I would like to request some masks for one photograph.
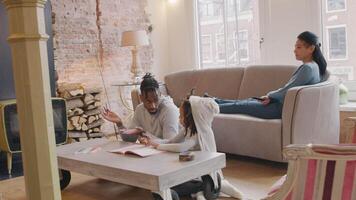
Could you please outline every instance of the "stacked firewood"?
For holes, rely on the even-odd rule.
[[[58,88],[58,93],[60,97],[66,99],[67,109],[67,126],[69,137],[74,138],[79,138],[88,137],[86,138],[100,137],[102,136],[101,127],[104,122],[100,114],[101,112],[101,88],[91,88],[83,87],[83,85],[78,83],[61,83]]]

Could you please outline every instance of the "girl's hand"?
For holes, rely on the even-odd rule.
[[[149,143],[150,139],[146,136],[140,136],[138,139],[138,140],[141,144],[148,145],[149,145]]]
[[[262,104],[266,106],[267,105],[271,102],[271,99],[267,96],[261,96],[262,101],[261,102]]]
[[[160,145],[159,144],[154,142],[151,140],[149,140],[149,145],[155,148],[156,148]]]

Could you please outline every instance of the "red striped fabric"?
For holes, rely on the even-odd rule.
[[[327,163],[325,179],[324,183],[323,196],[322,200],[331,200],[332,189],[333,183],[334,178],[335,166],[336,161],[330,160],[332,161],[328,161]]]
[[[314,191],[314,187],[316,175],[317,164],[317,160],[309,160],[308,163],[307,173],[307,177],[305,183],[304,196],[304,200],[312,200],[313,198]]]
[[[346,165],[345,173],[344,178],[343,189],[342,196],[342,200],[351,200],[352,196],[352,191],[355,177],[356,165],[356,161],[348,161]]]

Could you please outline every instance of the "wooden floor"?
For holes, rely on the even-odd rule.
[[[270,162],[233,156],[228,156],[227,162],[227,166],[223,171],[226,178],[243,192],[246,194],[247,199],[260,199],[266,194],[270,186],[283,175],[286,173],[286,165]],[[62,193],[62,200],[116,200],[120,199],[131,200],[140,200],[151,199],[151,195],[149,191],[99,179],[92,177],[74,173],[72,173],[72,180],[70,184]],[[24,186],[24,180],[22,176],[18,178],[10,179],[0,182],[0,200],[25,200],[26,196]],[[228,200],[233,198],[222,197],[218,199]]]

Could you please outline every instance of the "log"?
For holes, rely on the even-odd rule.
[[[82,84],[78,83],[60,83],[58,89],[59,96],[66,99],[70,98],[73,96],[70,93],[70,91],[72,91],[80,89],[84,92],[83,89]]]
[[[84,90],[82,89],[75,89],[77,90],[73,90],[69,91],[69,93],[71,96],[72,97],[80,96],[84,95]]]
[[[67,117],[70,117],[74,115],[74,113],[72,109],[69,109],[67,112]]]
[[[97,137],[103,137],[103,133],[99,132],[100,133],[92,133],[88,134],[89,139],[90,138]]]
[[[94,100],[99,101],[101,101],[101,93],[96,94],[94,96]]]
[[[95,101],[94,104],[95,107],[98,107],[102,105],[103,104],[99,101]]]
[[[75,126],[79,124],[79,122],[78,124],[80,116],[74,116],[70,118],[70,122],[71,121],[73,126]]]
[[[82,124],[81,129],[81,130],[86,131],[88,130],[88,126],[86,124]]]
[[[67,130],[74,130],[74,128],[75,128],[69,120],[67,120]]]
[[[80,108],[76,107],[78,108],[74,108],[73,113],[75,115],[80,115],[84,113],[84,110]]]
[[[86,94],[91,93],[92,94],[101,93],[102,92],[102,88],[98,87],[84,87],[84,93]]]
[[[88,120],[88,124],[90,124],[97,120],[95,116],[89,116]]]
[[[70,109],[79,108],[84,106],[84,104],[82,100],[78,98],[74,98],[76,99],[67,100],[67,107],[68,111]]]
[[[89,110],[85,111],[85,115],[90,116],[100,114],[101,112],[99,108],[91,110]]]
[[[87,134],[85,132],[73,131],[68,131],[68,136],[71,138],[87,138]]]
[[[81,117],[79,117],[79,121],[78,122],[79,124],[83,124],[83,123],[87,122],[87,118]]]
[[[88,128],[89,129],[100,126],[101,125],[105,122],[103,119],[100,119],[90,124],[87,124]]]
[[[85,105],[87,105],[92,104],[95,100],[94,101],[94,96],[89,93],[85,95],[84,100]]]
[[[96,108],[98,108],[92,104],[90,105],[89,105],[85,108],[88,110],[92,110]]]

